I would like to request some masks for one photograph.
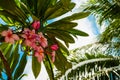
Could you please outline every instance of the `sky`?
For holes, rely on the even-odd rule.
[[[89,35],[88,37],[84,37],[80,36],[76,39],[75,38],[75,42],[74,44],[70,44],[70,47],[68,49],[70,50],[81,47],[82,46],[92,43],[94,43],[96,41],[96,37],[99,33],[100,34],[99,28],[98,27],[95,21],[96,21],[94,17],[94,16],[91,15],[87,17],[79,20],[73,21],[78,23],[78,27],[77,25],[76,28],[89,34]],[[47,80],[48,76],[43,63],[42,64],[41,72],[40,73],[37,79],[34,78],[31,67],[32,66],[31,61],[32,61],[30,57],[29,56],[27,64],[25,68],[24,73],[26,73],[29,75],[24,77],[20,80]],[[71,12],[70,12],[67,14],[63,16],[62,17],[66,16],[71,15],[72,12],[76,12],[78,11],[78,7],[80,10],[79,6],[80,8],[80,4],[82,4],[86,2],[88,0],[71,0],[77,4],[74,10]],[[57,18],[56,20],[57,20],[61,18]],[[1,22],[3,23],[0,19],[0,24]]]

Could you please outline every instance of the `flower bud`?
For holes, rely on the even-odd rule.
[[[32,27],[36,30],[38,30],[40,27],[40,21],[35,21],[32,23]]]
[[[56,44],[53,45],[52,44],[50,48],[54,51],[56,51],[58,49],[58,45]]]

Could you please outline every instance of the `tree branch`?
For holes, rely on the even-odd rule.
[[[6,73],[7,73],[8,79],[9,80],[13,79],[11,77],[11,70],[6,58],[4,56],[0,50],[0,57],[4,65]]]

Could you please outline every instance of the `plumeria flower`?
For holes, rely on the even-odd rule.
[[[44,51],[42,47],[40,46],[36,48],[38,49],[36,50],[34,56],[35,54],[35,58],[36,56],[38,61],[39,62],[43,61],[44,57],[44,52],[43,54]]]
[[[35,21],[32,23],[32,27],[36,30],[38,30],[40,27],[40,21]]]
[[[44,46],[44,48],[48,46],[47,40],[43,35],[42,33],[39,33],[38,36],[39,37],[38,40],[40,43],[43,48]]]
[[[56,44],[54,44],[50,46],[51,50],[55,51],[58,50],[58,45]]]
[[[16,41],[14,40],[19,40],[19,39],[18,35],[14,34],[13,33],[11,29],[8,29],[10,30],[4,31],[0,34],[5,37],[5,42],[8,42],[12,44]]]
[[[23,32],[22,37],[25,38],[25,41],[24,41],[27,46],[32,46],[33,44],[34,42],[35,44],[36,38],[35,30],[32,30],[32,31],[27,28],[25,28]]]

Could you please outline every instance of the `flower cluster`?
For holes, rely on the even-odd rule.
[[[13,33],[11,29],[10,29],[6,31],[6,30],[1,33],[2,36],[5,37],[5,42],[9,43],[13,43],[12,44],[16,41],[20,39],[22,39],[24,44],[33,50],[34,54],[32,54],[36,57],[37,57],[38,62],[40,62],[44,59],[44,55],[46,51],[45,52],[45,48],[48,48],[49,46],[48,47],[48,42],[46,38],[44,36],[42,32],[37,32],[37,31],[40,27],[40,22],[38,21],[34,21],[31,26],[34,28],[31,30],[28,28],[24,28],[24,32],[23,30],[21,35],[20,33],[18,37],[18,35]],[[52,62],[56,61],[55,60],[55,52],[58,48],[58,45],[57,44],[53,44],[52,46],[51,44],[50,48],[52,52],[50,52],[50,54]]]

